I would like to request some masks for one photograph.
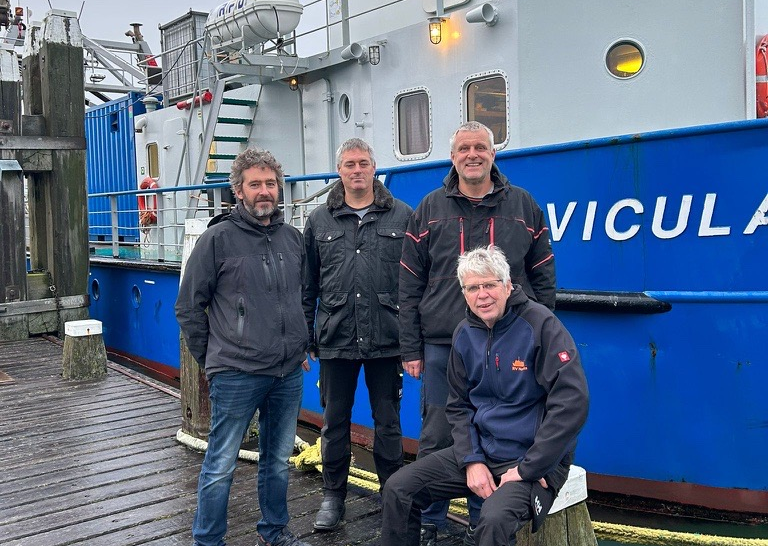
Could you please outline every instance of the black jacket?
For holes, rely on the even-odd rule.
[[[175,307],[177,319],[192,356],[203,366],[209,379],[216,372],[230,369],[281,377],[293,371],[305,358],[307,331],[301,304],[301,274],[305,255],[301,235],[294,227],[284,224],[282,212],[275,211],[268,226],[262,226],[255,222],[239,204],[232,213],[224,216],[201,235],[187,261]]]
[[[404,243],[400,279],[400,341],[404,361],[423,358],[423,343],[448,345],[457,324],[464,318],[465,304],[456,275],[458,256],[466,251],[493,244],[504,252],[510,265],[512,282],[521,285],[528,297],[552,309],[555,305],[555,272],[554,259],[549,240],[549,231],[542,211],[531,195],[523,189],[509,184],[508,179],[493,165],[491,172],[494,189],[475,206],[458,191],[458,173],[452,167],[442,186],[425,196],[410,219]]]
[[[586,420],[589,402],[588,390],[578,351],[572,338],[560,321],[545,307],[529,300],[517,284],[508,300],[505,315],[490,329],[471,311],[455,330],[448,368],[449,393],[446,416],[451,424],[457,463],[462,467],[473,462],[482,462],[491,467],[510,467],[517,463],[520,476],[527,481],[535,481],[550,473],[575,448],[576,438]]]
[[[310,349],[319,350],[320,358],[342,358],[347,359],[392,357],[400,354],[398,331],[398,275],[404,232],[412,209],[402,201],[396,200],[380,181],[374,179],[374,201],[362,221],[356,212],[345,205],[343,184],[339,180],[329,193],[325,206],[321,206],[312,211],[304,230],[307,257],[304,281],[304,310],[307,324],[314,337],[310,341]]]

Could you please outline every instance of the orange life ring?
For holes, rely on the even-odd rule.
[[[138,195],[139,221],[140,225],[147,226],[157,224],[157,194],[153,194],[148,196],[142,195]],[[155,179],[148,176],[141,181],[140,189],[155,189],[159,187]]]
[[[768,117],[768,35],[764,35],[760,41],[756,50],[756,118],[763,118]]]

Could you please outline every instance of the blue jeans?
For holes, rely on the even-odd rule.
[[[262,519],[257,523],[257,531],[269,542],[275,541],[288,521],[287,494],[289,470],[288,460],[293,451],[297,420],[301,403],[303,384],[303,369],[299,366],[284,378],[233,371],[216,372],[210,380],[211,424],[208,445],[198,482],[198,503],[193,525],[193,537],[197,546],[223,546],[227,527],[227,512],[229,496],[238,453],[246,431],[255,412],[259,410],[259,457],[257,488]]]

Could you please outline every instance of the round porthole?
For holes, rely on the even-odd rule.
[[[138,286],[134,285],[132,289],[132,303],[134,308],[138,308],[140,306],[141,302],[141,292]]]
[[[100,296],[100,285],[98,280],[97,279],[93,279],[91,285],[91,294],[92,298],[96,301],[99,300]]]
[[[630,41],[620,41],[611,46],[606,55],[606,66],[609,72],[614,76],[621,79],[625,79],[633,77],[639,73],[644,65],[644,54],[642,49],[637,43]]]
[[[341,121],[345,123],[348,122],[351,116],[351,111],[350,100],[347,94],[342,94],[339,99],[339,114]]]

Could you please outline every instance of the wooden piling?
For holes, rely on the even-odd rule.
[[[180,341],[180,377],[182,420],[182,431],[198,439],[207,440],[210,429],[210,412],[209,387],[204,371],[194,359],[188,349],[182,335]],[[187,260],[197,240],[206,228],[208,219],[187,219],[185,225],[185,230],[180,281],[183,275]]]
[[[105,376],[107,372],[107,357],[103,339],[101,322],[97,320],[68,321],[65,325],[65,337],[62,362],[62,375],[63,379],[81,380],[97,378]]]
[[[30,237],[33,242],[30,247],[32,266],[47,270],[51,277],[54,297],[83,295],[87,293],[88,265],[87,196],[84,149],[52,149],[51,154],[51,170],[33,174],[30,180]],[[25,97],[30,96],[29,106],[31,115],[40,114],[45,118],[45,136],[84,139],[83,43],[76,13],[52,9],[46,17],[38,34],[34,34],[29,48],[25,48]],[[58,331],[66,321],[88,318],[87,308],[61,309]]]

